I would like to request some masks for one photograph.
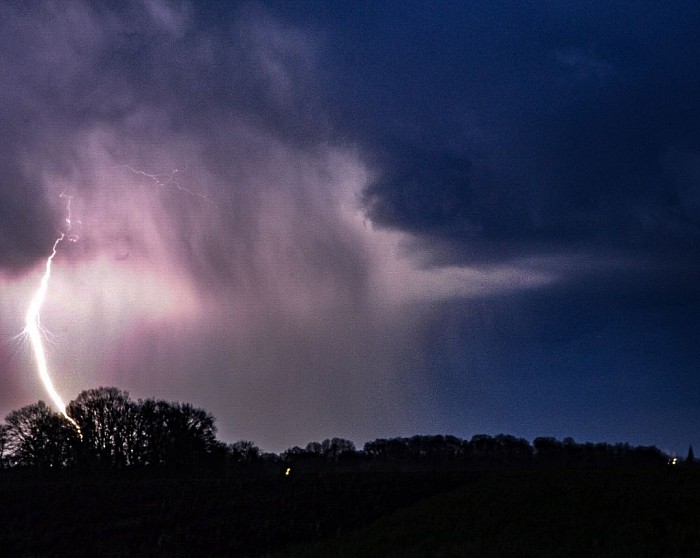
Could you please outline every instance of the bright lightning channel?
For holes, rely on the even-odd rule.
[[[75,242],[77,237],[70,234],[71,224],[71,212],[70,207],[71,197],[61,193],[61,197],[68,198],[67,207],[68,215],[66,219],[67,232],[62,232],[54,242],[50,256],[46,260],[45,269],[40,284],[31,301],[25,319],[25,326],[23,331],[29,338],[34,354],[40,378],[53,403],[60,412],[76,429],[82,439],[82,434],[79,426],[67,413],[65,404],[55,388],[49,373],[46,355],[42,337],[43,330],[40,323],[40,312],[46,298],[53,260],[57,253],[59,244],[65,239]]]

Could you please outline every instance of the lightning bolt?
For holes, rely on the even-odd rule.
[[[199,198],[211,204],[211,200],[206,195],[189,189],[181,184],[177,179],[177,175],[180,171],[176,168],[171,171],[169,175],[163,174],[152,174],[141,170],[135,169],[127,164],[122,166],[133,173],[144,177],[150,179],[157,188],[174,188],[189,195],[190,196]]]
[[[40,312],[45,300],[51,273],[52,262],[57,253],[59,244],[66,239],[73,242],[77,241],[77,236],[69,234],[72,226],[71,217],[71,197],[62,193],[61,198],[67,198],[67,215],[66,219],[67,231],[61,233],[54,242],[51,253],[46,260],[45,269],[39,287],[32,298],[26,314],[23,333],[28,336],[34,355],[40,378],[54,405],[60,412],[76,429],[82,440],[82,434],[79,426],[67,413],[65,404],[55,388],[49,373],[47,360],[42,337],[43,329],[40,323]]]
[[[40,321],[40,312],[46,299],[53,261],[58,251],[59,245],[65,241],[75,242],[79,239],[77,235],[71,232],[73,225],[71,214],[71,204],[72,196],[66,195],[64,191],[59,197],[67,199],[67,215],[65,220],[66,228],[54,241],[51,252],[46,261],[45,268],[39,287],[31,300],[25,319],[25,326],[21,334],[28,337],[33,351],[40,378],[52,402],[64,417],[74,426],[82,440],[82,433],[79,426],[66,412],[66,405],[55,388],[49,372],[43,338],[47,333],[42,327]],[[177,179],[178,169],[174,169],[169,175],[157,175],[133,168],[127,165],[123,165],[131,172],[151,180],[154,185],[159,188],[174,188],[191,196],[199,198],[212,203],[207,196],[189,189],[182,185]]]

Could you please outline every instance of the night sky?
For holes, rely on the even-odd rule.
[[[690,443],[700,448],[700,3],[627,1],[293,2],[78,1],[36,2],[5,0],[0,12],[0,415],[46,397],[27,344],[15,339],[55,238],[67,229],[67,197],[75,242],[60,243],[42,319],[50,340],[48,359],[56,387],[67,402],[84,389],[113,384],[138,396],[188,401],[213,413],[223,441],[250,439],[271,452],[337,435],[362,443],[373,438],[417,434],[510,434],[651,445],[684,455]]]

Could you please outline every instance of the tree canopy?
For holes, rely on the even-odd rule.
[[[251,441],[244,440],[227,445],[217,440],[214,416],[190,404],[153,399],[132,400],[127,392],[114,387],[101,387],[81,392],[67,407],[67,417],[52,410],[42,401],[11,412],[0,427],[0,467],[62,468],[75,466],[101,469],[146,468],[185,468],[215,463],[237,466],[260,464],[311,471],[327,468],[374,470],[453,470],[514,467],[566,467],[653,466],[679,463],[678,459],[670,459],[655,447],[633,447],[628,444],[576,443],[571,437],[560,441],[550,437],[537,437],[531,445],[527,440],[504,434],[495,435],[477,434],[468,440],[448,435],[420,435],[368,441],[360,451],[351,440],[336,437],[291,448],[279,455],[264,453]],[[691,464],[695,461],[691,449],[685,464]]]
[[[173,402],[151,399],[133,401],[127,392],[114,387],[101,387],[81,392],[67,407],[67,413],[79,427],[80,433],[65,416],[52,410],[42,401],[9,413],[0,432],[0,456],[2,463],[14,466],[57,467],[81,465],[115,468],[134,466],[186,466],[197,463],[221,447],[215,436],[216,430],[212,414],[186,403]]]

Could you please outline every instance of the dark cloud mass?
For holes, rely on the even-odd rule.
[[[471,164],[467,158],[438,154],[417,153],[407,150],[402,154],[403,160],[396,161],[384,175],[368,186],[364,193],[364,200],[369,215],[374,222],[419,233],[447,234],[457,236],[476,236],[475,200],[471,188]]]
[[[528,251],[577,249],[655,251],[679,250],[683,258],[695,253],[700,232],[697,211],[688,211],[688,184],[673,156],[680,149],[686,153],[698,151],[698,38],[689,22],[698,20],[698,8],[690,3],[674,3],[675,7],[592,4],[578,6],[494,3],[484,6],[450,4],[433,14],[412,4],[368,6],[340,25],[341,47],[346,52],[340,70],[350,97],[340,101],[350,120],[361,123],[357,134],[383,148],[380,177],[367,191],[366,201],[375,223],[456,242],[456,259],[499,259],[515,242]],[[366,98],[381,99],[367,106]],[[463,168],[456,174],[455,159]]]
[[[700,7],[694,2],[632,3],[448,2],[428,7],[424,2],[194,2],[147,0],[101,4],[78,2],[5,2],[0,9],[0,139],[0,329],[7,340],[21,329],[24,311],[51,245],[66,225],[68,199],[75,242],[60,245],[42,322],[57,336],[50,359],[60,392],[71,398],[82,389],[112,383],[139,395],[188,400],[212,410],[226,439],[252,438],[272,450],[338,434],[356,439],[437,431],[468,435],[481,431],[655,444],[677,452],[698,439],[692,429],[700,410],[697,342],[700,266]],[[0,349],[4,412],[44,396],[25,350]]]

